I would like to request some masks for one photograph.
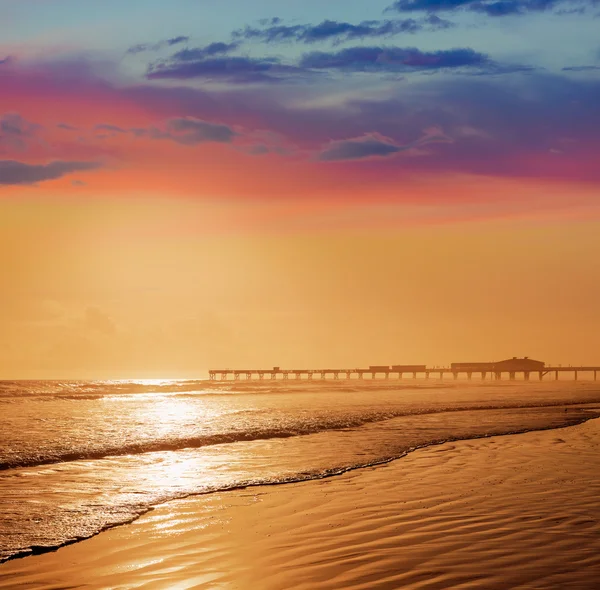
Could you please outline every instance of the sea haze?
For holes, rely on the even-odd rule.
[[[153,506],[175,498],[259,484],[274,484],[332,476],[348,470],[389,461],[420,447],[446,441],[565,426],[596,416],[600,405],[600,390],[594,383],[478,383],[407,380],[403,381],[255,382],[222,383],[202,381],[0,382],[0,561],[41,552],[94,535],[109,527],[132,521]]]

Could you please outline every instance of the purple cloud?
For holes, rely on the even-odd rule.
[[[321,161],[335,161],[363,159],[373,157],[386,157],[422,146],[429,143],[441,142],[448,143],[452,141],[437,129],[429,129],[424,136],[417,140],[404,145],[396,143],[392,139],[381,136],[369,135],[354,139],[330,142],[330,145],[319,153],[317,159]]]
[[[240,39],[260,40],[267,43],[286,42],[293,41],[308,44],[326,41],[332,41],[337,44],[346,41],[360,39],[393,36],[400,34],[412,34],[424,30],[435,30],[454,26],[451,22],[439,18],[435,19],[427,18],[418,20],[412,19],[380,20],[369,20],[356,24],[340,21],[325,20],[316,25],[307,24],[299,25],[283,25],[278,19],[274,24],[270,21],[261,28],[248,26],[233,33],[233,38]]]
[[[41,125],[27,121],[18,113],[6,113],[0,117],[0,146],[3,145],[11,149],[24,150],[31,141],[35,139],[42,127]]]
[[[238,83],[279,82],[287,77],[300,74],[307,75],[302,69],[292,66],[281,64],[277,58],[255,58],[233,56],[198,60],[194,61],[172,59],[170,61],[151,65],[148,70],[147,79],[186,79],[201,78],[206,80],[223,81]]]
[[[185,145],[196,145],[200,143],[212,142],[223,143],[231,143],[238,134],[229,126],[222,124],[213,123],[190,117],[170,119],[163,130],[156,127],[152,127],[148,129],[132,129],[131,132],[138,137],[146,136],[155,139],[167,139]]]
[[[145,52],[152,51],[158,51],[162,49],[167,47],[171,47],[179,44],[188,42],[190,37],[184,36],[178,36],[172,38],[154,43],[138,44],[133,46],[128,49],[126,53],[133,55]]]
[[[564,71],[583,72],[588,71],[600,70],[600,66],[596,65],[584,65],[580,66],[574,66],[564,67],[563,66],[562,71]]]
[[[313,52],[305,54],[300,61],[300,65],[305,68],[322,69],[332,69],[363,72],[392,72],[418,70],[436,70],[444,68],[484,67],[489,67],[493,63],[486,54],[480,53],[468,48],[461,48],[424,52],[412,47],[403,48],[397,47],[375,47],[357,46],[334,52]]]
[[[215,42],[203,47],[183,49],[174,54],[171,58],[172,61],[178,61],[183,62],[203,60],[214,56],[227,54],[235,50],[239,47],[239,43],[231,43]]]
[[[554,8],[561,4],[581,4],[581,1],[567,0],[396,0],[385,12],[393,11],[402,13],[411,12],[426,11],[431,13],[461,9],[484,13],[489,16],[496,17],[546,11]],[[583,0],[584,3],[594,4],[596,0]]]
[[[48,100],[59,101],[68,96],[74,103],[85,103],[92,91],[107,104],[123,101],[140,106],[158,120],[189,117],[208,122],[217,121],[233,130],[239,128],[276,133],[297,157],[326,149],[329,141],[347,141],[368,136],[389,138],[388,144],[404,146],[430,126],[440,127],[453,140],[453,144],[439,144],[425,154],[409,158],[375,157],[365,159],[361,167],[392,175],[401,169],[429,174],[450,173],[486,174],[510,177],[570,178],[580,181],[600,179],[596,156],[600,151],[600,110],[598,106],[600,80],[592,76],[556,74],[538,71],[529,76],[508,77],[500,81],[490,76],[434,76],[421,78],[416,85],[400,84],[389,88],[385,96],[359,99],[355,93],[332,100],[305,100],[308,96],[292,85],[279,85],[276,90],[259,86],[241,86],[226,89],[190,87],[183,84],[160,85],[147,83],[125,86],[99,81],[84,69],[78,77],[56,74],[58,65],[47,72],[16,69],[7,76],[0,67],[0,82],[3,92],[16,99],[25,92],[43,94]],[[234,144],[239,147],[264,143],[258,140],[249,141],[246,131]],[[316,84],[312,96],[328,98],[326,85],[319,96]],[[161,131],[166,134],[169,129],[161,125]]]
[[[57,179],[70,173],[91,170],[99,168],[100,164],[96,162],[60,161],[55,161],[45,165],[34,165],[12,160],[0,160],[0,185],[26,185],[44,181]]]
[[[114,125],[108,124],[99,124],[94,126],[95,129],[101,131],[106,131],[119,134],[126,133],[126,130],[120,127]]]

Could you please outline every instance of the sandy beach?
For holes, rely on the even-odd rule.
[[[0,566],[0,588],[153,588],[176,589],[201,588],[255,588],[259,589],[308,588],[440,588],[598,588],[600,568],[600,419],[569,428],[448,443],[419,450],[387,465],[354,471],[329,479],[284,485],[256,487],[175,501],[157,508],[134,522],[48,554],[12,561]]]

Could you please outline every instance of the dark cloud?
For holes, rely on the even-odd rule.
[[[5,136],[22,137],[32,137],[41,127],[40,125],[26,121],[19,113],[6,113],[0,117],[0,134]]]
[[[189,37],[187,36],[176,36],[176,37],[168,39],[166,42],[167,46],[171,46],[187,42],[189,41]]]
[[[457,26],[452,22],[437,16],[438,15],[430,14],[423,20],[428,24],[429,24],[432,30],[445,30]]]
[[[319,154],[318,159],[322,161],[330,161],[359,159],[376,156],[388,156],[396,153],[402,149],[388,141],[383,141],[373,137],[366,137],[355,139],[335,142]]]
[[[432,12],[449,11],[470,4],[476,0],[396,0],[393,4],[386,9],[386,12],[391,12],[395,11],[402,12],[425,11]]]
[[[256,58],[233,56],[229,57],[220,57],[193,61],[172,59],[169,61],[151,65],[147,73],[147,79],[189,79],[196,78],[217,81],[223,81],[239,83],[278,82],[292,75],[307,74],[299,68],[281,64],[278,58]]]
[[[235,50],[239,47],[239,43],[235,42],[231,43],[215,42],[203,47],[193,48],[187,48],[179,51],[172,56],[171,60],[183,62],[203,60],[214,56],[227,54]]]
[[[594,4],[596,0],[578,2],[571,0],[397,0],[386,10],[404,13],[409,12],[427,11],[431,13],[461,9],[484,13],[492,17],[497,17],[547,11],[555,8],[561,4],[579,4],[583,3]],[[573,10],[561,11],[561,13],[570,12]],[[575,11],[580,11],[582,7],[578,7]]]
[[[164,129],[153,127],[146,129],[135,128],[130,131],[139,138],[145,136],[155,139],[168,139],[184,145],[195,145],[201,143],[211,142],[224,143],[231,143],[238,134],[229,126],[222,124],[213,123],[198,119],[189,117],[183,118],[175,118],[167,121]]]
[[[57,128],[68,131],[78,131],[78,128],[68,124],[64,123],[59,123],[58,125],[57,123]]]
[[[436,70],[444,68],[470,68],[474,67],[487,68],[493,64],[487,55],[468,48],[460,48],[427,52],[423,52],[415,48],[357,46],[334,52],[312,52],[304,55],[299,64],[305,68],[342,70],[360,72],[392,72],[418,70]]]
[[[22,117],[19,113],[7,113],[0,116],[0,146],[4,146],[12,149],[23,150],[27,147],[28,143],[36,137],[42,126],[28,121]]]
[[[161,49],[188,42],[190,38],[187,36],[177,36],[172,38],[154,43],[138,44],[131,47],[126,52],[133,55],[145,52],[152,51],[157,51],[161,50]]]
[[[99,168],[101,164],[94,162],[62,161],[55,161],[45,165],[26,164],[22,162],[11,160],[0,160],[0,185],[26,185],[44,181],[57,179],[74,172],[91,170]]]
[[[267,145],[265,143],[252,145],[241,149],[245,153],[254,156],[261,156],[271,154],[275,154],[281,156],[291,155],[292,151],[290,150],[279,146]]]
[[[12,62],[13,59],[12,56],[8,56],[0,60],[0,66],[6,65]]]
[[[103,131],[109,131],[107,132],[117,133],[121,134],[126,133],[126,130],[120,127],[114,125],[108,124],[99,124],[94,127],[96,130]]]
[[[326,41],[332,41],[336,43],[360,39],[392,36],[400,34],[410,34],[425,30],[434,30],[454,26],[448,20],[427,18],[418,20],[411,19],[381,20],[364,21],[358,24],[330,20],[326,20],[316,25],[307,24],[299,25],[282,25],[278,19],[276,23],[270,22],[261,28],[248,26],[244,28],[233,32],[233,37],[237,39],[257,39],[267,43],[286,42],[294,41],[309,44]]]
[[[562,71],[564,71],[583,72],[588,71],[600,70],[600,66],[596,65],[584,65],[580,66],[574,66],[564,67],[563,66]]]
[[[437,129],[430,129],[424,136],[417,140],[404,145],[396,143],[391,139],[382,136],[368,135],[354,139],[331,142],[330,145],[318,154],[318,159],[322,161],[329,161],[352,160],[374,157],[385,157],[422,146],[428,143],[441,142],[451,142],[451,140]]]
[[[263,144],[258,144],[256,145],[250,146],[250,147],[246,149],[246,153],[257,156],[264,155],[271,153],[271,151],[269,147]]]

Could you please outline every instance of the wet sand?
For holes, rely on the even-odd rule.
[[[130,525],[119,527],[52,553],[12,561],[0,566],[0,588],[162,588],[171,590],[193,588],[256,589],[312,588],[411,589],[486,588],[570,588],[593,589],[600,587],[600,419],[569,428],[450,443],[419,450],[387,465],[356,471],[325,480],[251,488],[176,501],[157,508]]]

